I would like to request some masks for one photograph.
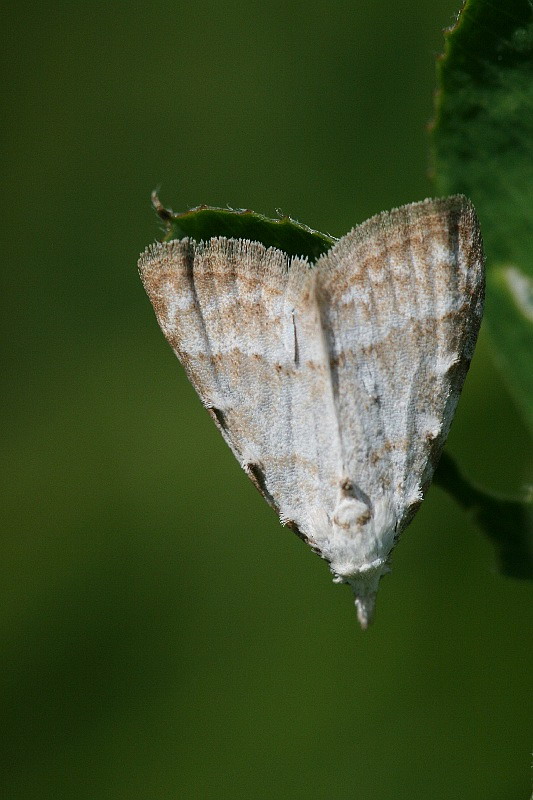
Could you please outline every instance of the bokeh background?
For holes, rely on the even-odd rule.
[[[491,547],[446,494],[434,487],[394,555],[393,574],[382,583],[374,627],[364,634],[358,628],[348,588],[332,586],[327,567],[278,521],[239,468],[206,414],[158,329],[136,271],[137,255],[161,233],[148,196],[159,185],[163,202],[178,211],[202,203],[248,207],[273,216],[276,208],[337,237],[373,213],[429,195],[426,125],[431,116],[435,57],[442,48],[441,29],[452,22],[459,0],[308,0],[304,2],[95,2],[30,0],[4,7],[3,244],[3,366],[2,529],[0,569],[0,640],[2,696],[0,794],[8,800],[48,799],[297,798],[524,800],[531,790],[531,586],[499,576]],[[518,492],[531,477],[527,438],[491,360],[483,334],[448,444],[469,477],[499,491]]]

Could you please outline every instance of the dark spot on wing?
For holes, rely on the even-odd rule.
[[[258,490],[270,505],[278,512],[278,507],[274,499],[266,487],[266,481],[264,472],[261,466],[256,463],[249,463],[244,466],[246,472]]]
[[[214,407],[210,407],[208,410],[211,415],[222,429],[226,429],[226,422],[224,413],[221,409]]]
[[[308,537],[301,531],[293,520],[289,520],[284,523],[285,527],[287,527],[291,530],[301,539],[308,544]]]
[[[295,319],[294,310],[292,313],[292,319],[294,335],[294,363],[299,366],[299,349]]]

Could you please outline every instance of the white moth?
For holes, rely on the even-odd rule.
[[[396,541],[417,510],[430,483],[453,416],[473,352],[482,314],[484,283],[482,244],[475,210],[465,197],[456,196],[412,204],[373,217],[344,236],[313,264],[249,240],[220,238],[200,243],[188,238],[151,245],[139,259],[140,274],[160,325],[202,401],[245,471],[285,524],[299,534],[329,565],[335,581],[352,586],[360,624],[365,628],[371,619],[379,580],[389,569],[389,558]]]

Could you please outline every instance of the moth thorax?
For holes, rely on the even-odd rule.
[[[364,578],[365,584],[373,575],[376,580],[388,570],[388,558],[394,545],[397,520],[394,506],[389,497],[383,496],[373,502],[351,497],[345,497],[338,503],[330,519],[331,531],[329,542],[330,550],[328,557],[332,571],[340,581],[350,581],[354,578]]]
[[[368,524],[372,517],[372,513],[369,505],[360,500],[350,497],[344,497],[337,505],[334,511],[332,519],[333,524],[347,533],[354,535],[361,531],[361,528]]]

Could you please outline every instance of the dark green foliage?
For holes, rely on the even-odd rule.
[[[444,452],[435,475],[434,482],[453,496],[456,501],[471,517],[493,544],[497,552],[500,572],[510,577],[521,579],[533,579],[533,504],[529,501],[514,500],[489,494],[473,484],[463,476],[451,457]]]
[[[155,195],[153,199],[155,209],[168,227],[166,240],[177,238],[190,237],[198,241],[220,236],[231,238],[242,238],[260,242],[267,247],[276,247],[291,256],[303,256],[313,261],[329,250],[337,239],[314,230],[286,216],[282,216],[278,219],[272,219],[247,209],[240,210],[217,208],[203,205],[182,213],[174,213],[162,207]]]
[[[438,194],[464,193],[472,199],[480,218],[487,258],[487,293],[485,317],[490,331],[495,355],[529,426],[533,431],[533,5],[527,0],[508,0],[504,3],[467,0],[455,26],[447,32],[445,52],[438,64],[438,90],[436,98],[436,116],[432,134],[434,176]]]

